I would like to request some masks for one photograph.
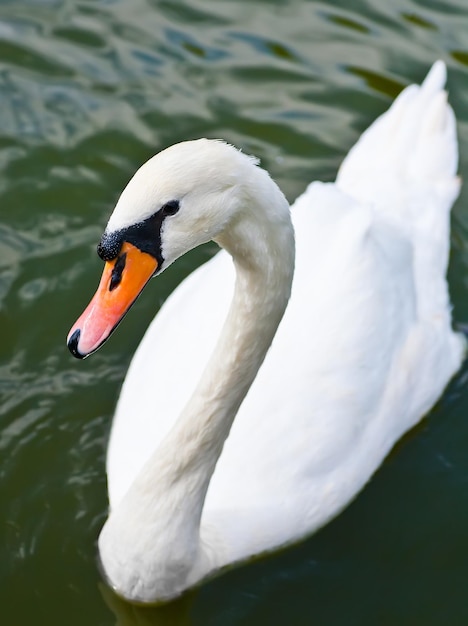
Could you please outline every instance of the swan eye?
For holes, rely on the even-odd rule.
[[[179,211],[180,207],[180,204],[178,200],[172,200],[163,205],[161,211],[163,216],[171,216],[175,214]]]

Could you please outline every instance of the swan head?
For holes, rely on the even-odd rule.
[[[218,140],[201,139],[176,144],[154,156],[137,171],[121,195],[107,225],[98,247],[98,254],[106,263],[97,292],[84,312],[71,329],[67,340],[70,351],[78,358],[84,358],[99,348],[113,331],[151,278],[162,271],[184,253],[210,240],[222,239],[224,231],[247,209],[255,209],[256,197],[265,187],[265,195],[271,194],[271,185],[278,190],[265,171],[258,167],[256,159],[242,153],[232,146]]]

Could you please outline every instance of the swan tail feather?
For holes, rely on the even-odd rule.
[[[447,101],[447,94],[444,90],[446,75],[445,64],[441,61],[436,61],[421,86],[411,85],[404,89],[389,109],[374,122],[363,134],[344,160],[337,177],[337,185],[344,191],[359,198],[373,192],[376,185],[381,185],[384,189],[396,184],[405,187],[419,183],[431,186],[441,184],[450,189],[449,195],[452,202],[459,188],[459,181],[455,178],[458,162],[458,153],[455,118],[451,108]]]
[[[449,251],[450,225],[450,209],[460,190],[460,180],[456,175],[458,163],[458,151],[455,118],[445,90],[446,68],[442,61],[437,61],[432,67],[422,85],[410,85],[404,89],[386,113],[376,120],[362,136],[346,157],[337,176],[336,186],[356,200],[371,207],[377,219],[395,228],[412,245],[414,279],[419,320],[430,321],[440,318],[447,329],[451,320],[451,310],[446,279]],[[458,352],[457,361],[461,358],[461,339],[452,333],[454,352]]]

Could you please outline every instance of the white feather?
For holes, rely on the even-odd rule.
[[[450,207],[458,192],[455,122],[444,92],[445,66],[438,61],[421,87],[408,86],[388,111],[366,131],[344,161],[335,184],[312,183],[291,209],[296,239],[296,265],[291,298],[267,356],[239,410],[211,478],[206,498],[197,477],[218,458],[208,445],[197,452],[198,433],[179,432],[187,404],[209,414],[215,401],[200,397],[199,379],[213,353],[233,296],[235,272],[230,256],[224,250],[187,278],[169,298],[149,328],[131,364],[117,408],[108,453],[108,476],[111,513],[100,539],[101,559],[115,590],[133,601],[166,600],[226,565],[295,541],[317,530],[344,508],[372,475],[396,441],[430,409],[460,365],[465,341],[452,331],[446,277]],[[277,215],[278,229],[284,229],[284,199],[267,175],[228,145],[217,143],[214,161],[209,141],[183,143],[183,157],[204,165],[190,170],[175,146],[167,156],[149,162],[126,189],[108,226],[116,229],[151,214],[153,193],[168,201],[181,183],[186,194],[210,189],[194,201],[202,217],[203,200],[215,212],[219,185],[239,193],[238,179],[252,199]],[[224,344],[226,360],[236,353],[232,369],[252,366],[234,351],[243,327],[248,334],[266,294],[247,293],[239,335]],[[255,218],[243,214],[245,244],[229,239],[227,247],[241,258],[236,246],[243,245],[249,254],[274,234],[260,232],[263,207]],[[223,359],[218,345],[216,367],[211,362],[210,389],[230,396],[243,393],[240,388],[227,389]],[[172,261],[187,223],[182,215],[166,232],[166,252]],[[289,263],[290,243],[284,243],[273,253],[278,257],[264,266],[278,268]],[[203,426],[220,446],[226,435],[206,417]],[[233,228],[225,194],[219,204],[224,228]],[[279,297],[285,297],[288,288],[278,284]]]

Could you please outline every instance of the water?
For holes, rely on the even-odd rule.
[[[264,1],[48,0],[3,0],[0,4],[0,312],[1,325],[0,390],[0,508],[0,592],[1,622],[9,625],[252,624],[450,626],[468,624],[468,420],[467,368],[463,370],[425,421],[399,444],[365,490],[339,518],[302,545],[227,573],[164,609],[137,609],[119,601],[100,584],[94,542],[106,515],[105,445],[117,394],[133,351],[158,306],[184,276],[214,252],[210,246],[189,255],[153,283],[106,347],[87,362],[74,361],[64,346],[65,335],[97,284],[102,267],[94,249],[115,199],[137,166],[156,151],[180,140],[202,136],[221,137],[258,156],[292,201],[314,177],[332,181],[341,159],[361,132],[408,82],[422,79],[432,61],[441,57],[448,63],[450,97],[458,118],[462,177],[468,180],[468,8],[463,0],[412,1],[408,0],[344,2]],[[468,322],[467,274],[468,256],[467,186],[453,211],[452,252],[449,279],[456,321]]]

